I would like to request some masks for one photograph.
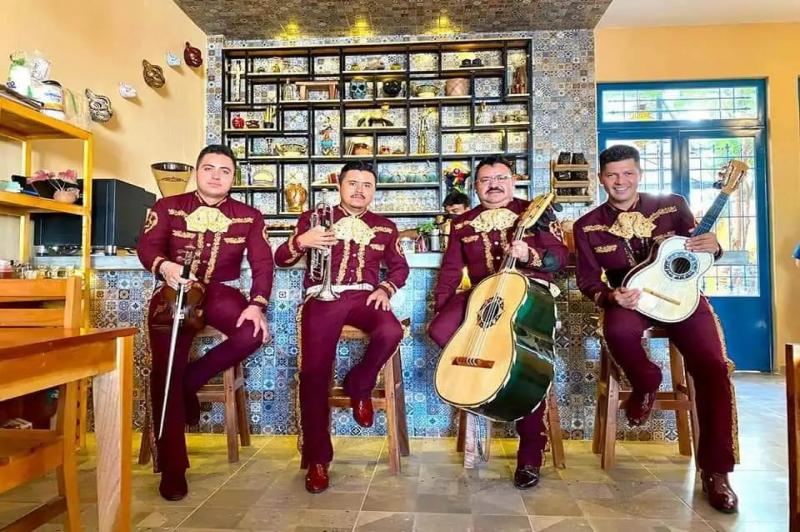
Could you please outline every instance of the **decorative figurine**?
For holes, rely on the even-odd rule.
[[[166,53],[166,62],[168,66],[173,67],[177,67],[181,65],[181,61],[180,56],[170,51]]]
[[[240,115],[237,115],[232,118],[231,123],[232,127],[235,129],[240,129],[244,128],[245,124],[245,122],[244,118]]]
[[[191,46],[189,42],[185,42],[184,59],[187,65],[191,67],[196,68],[201,66],[203,62],[202,55],[201,51],[197,48]]]
[[[320,142],[321,154],[327,156],[334,155],[334,142],[331,136],[333,129],[330,118],[326,118],[326,121],[323,128],[320,132],[321,138]]]
[[[397,97],[400,93],[402,89],[402,84],[400,80],[394,79],[388,79],[382,82],[382,90],[383,94],[387,97]]]
[[[137,92],[135,88],[131,85],[124,82],[119,82],[119,93],[121,97],[128,99],[137,98]]]
[[[463,145],[463,140],[459,133],[457,134],[454,141],[454,152],[457,153],[462,153],[464,152]]]
[[[96,122],[105,123],[109,121],[113,116],[113,112],[110,99],[106,96],[93,93],[90,88],[86,88],[85,93],[89,103],[89,108],[91,119]]]
[[[143,77],[147,85],[153,88],[161,88],[165,83],[162,67],[150,63],[146,60],[142,61],[143,69]]]
[[[433,108],[424,107],[420,115],[420,121],[417,139],[417,154],[425,154],[429,153],[428,150],[427,138],[430,130],[430,118],[435,112]]]
[[[352,99],[365,99],[368,94],[368,82],[366,78],[360,77],[353,77],[349,84],[349,97]]]

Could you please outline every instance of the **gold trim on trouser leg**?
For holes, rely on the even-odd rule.
[[[719,318],[710,303],[707,301],[709,308],[714,320],[722,349],[722,354],[727,366],[728,372],[728,381],[731,397],[731,430],[732,444],[735,464],[740,464],[740,453],[738,433],[738,410],[736,404],[735,388],[732,379],[732,375],[735,369],[735,363],[729,358],[723,330]]]
[[[151,382],[153,370],[153,358],[150,344],[149,315],[149,303],[144,313],[144,339],[145,365],[150,368],[150,371],[145,388],[145,418],[143,428],[149,425],[149,440],[147,443],[150,449],[152,464],[154,473],[160,473],[160,469],[158,455],[158,450],[156,442],[151,390]],[[150,298],[150,302],[165,285],[162,284],[153,291]]]
[[[297,362],[297,372],[295,378],[296,382],[295,401],[295,409],[297,437],[297,449],[301,456],[301,462],[303,458],[303,437],[301,417],[300,396],[300,375],[302,363],[302,314],[304,303],[299,305],[296,315],[296,329],[298,353]]]

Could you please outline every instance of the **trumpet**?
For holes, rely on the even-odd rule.
[[[339,299],[339,295],[333,291],[331,278],[332,276],[332,252],[330,247],[323,250],[312,248],[310,257],[309,272],[309,276],[312,281],[321,283],[320,290],[313,297],[321,301],[333,301]],[[334,224],[334,207],[325,201],[320,201],[315,206],[310,218],[310,224],[312,229],[321,225],[328,231]]]

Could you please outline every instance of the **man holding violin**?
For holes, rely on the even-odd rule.
[[[507,252],[518,260],[518,270],[531,279],[539,279],[547,282],[552,281],[553,273],[567,265],[568,251],[566,245],[549,230],[551,222],[555,222],[554,214],[548,210],[542,217],[530,236],[511,242],[518,216],[528,207],[529,202],[514,197],[514,176],[511,169],[511,163],[500,157],[490,155],[477,164],[475,186],[480,205],[453,219],[449,240],[434,293],[436,314],[429,326],[429,337],[443,349],[464,320],[470,291],[456,292],[462,280],[462,270],[465,266],[472,286],[498,271]],[[545,401],[531,413],[515,423],[520,439],[513,485],[520,489],[528,489],[538,484],[547,436],[545,421]]]
[[[329,486],[328,464],[334,459],[329,427],[330,419],[328,396],[337,343],[344,325],[351,325],[369,334],[371,340],[363,357],[348,373],[342,386],[351,399],[354,419],[362,426],[369,427],[374,422],[371,395],[381,369],[395,351],[403,336],[402,326],[391,311],[390,298],[405,282],[410,270],[398,244],[398,230],[393,222],[368,210],[375,193],[376,175],[370,163],[355,161],[344,165],[339,176],[340,203],[336,206],[323,205],[300,216],[294,232],[286,242],[277,248],[275,257],[277,266],[288,267],[307,255],[308,264],[304,281],[306,293],[298,327],[301,345],[300,380],[299,384],[303,461],[309,465],[304,485],[308,492],[320,493]],[[318,277],[311,262],[328,261]],[[388,267],[385,280],[379,281],[379,269],[382,263]]]
[[[184,472],[189,466],[184,434],[184,424],[194,425],[199,422],[200,408],[196,393],[211,378],[249,356],[271,337],[264,313],[270,296],[273,277],[272,255],[261,212],[229,197],[237,162],[229,146],[209,145],[200,152],[196,165],[197,191],[159,199],[147,215],[137,250],[141,263],[162,281],[151,298],[148,313],[148,330],[153,364],[150,382],[154,427],[159,428],[166,383],[176,294],[179,286],[186,291],[185,318],[178,333],[174,352],[163,432],[155,443],[154,463],[162,475],[159,490],[166,500],[180,500],[189,492]],[[189,354],[194,336],[205,323],[220,331],[227,339],[196,360],[189,362]],[[251,269],[252,285],[247,299],[238,289],[242,260],[246,252]]]

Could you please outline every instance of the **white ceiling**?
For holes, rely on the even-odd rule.
[[[710,25],[773,22],[800,22],[800,0],[613,0],[596,27],[598,28],[665,26]]]

